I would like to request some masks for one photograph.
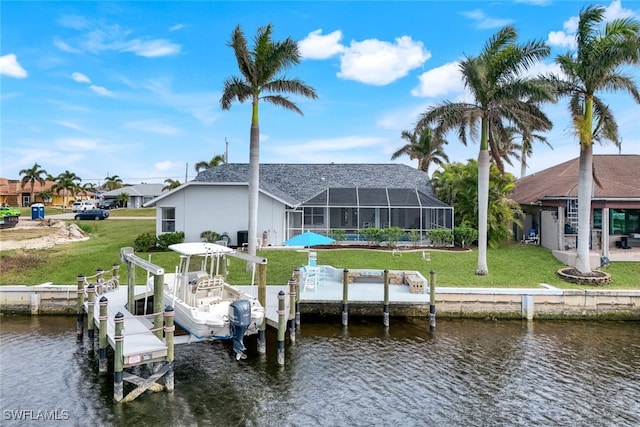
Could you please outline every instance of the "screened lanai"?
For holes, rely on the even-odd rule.
[[[406,231],[418,231],[422,236],[428,230],[435,228],[453,228],[453,208],[415,188],[328,188],[295,208],[287,211],[288,239],[307,230],[328,235],[333,230],[343,230],[348,240],[361,240],[360,230],[370,227],[381,228],[398,227]]]

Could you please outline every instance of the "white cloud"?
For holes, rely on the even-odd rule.
[[[452,62],[430,70],[424,73],[419,76],[419,85],[411,91],[411,95],[419,97],[439,97],[451,93],[460,93],[464,90],[464,86],[459,69],[459,62]]]
[[[92,139],[80,138],[65,138],[57,141],[57,146],[61,149],[74,152],[84,150],[95,150],[99,145],[98,141]]]
[[[97,94],[103,96],[107,96],[111,97],[115,95],[112,92],[105,88],[101,86],[94,85],[90,85],[89,88]]]
[[[69,44],[58,38],[55,38],[53,42],[55,46],[59,49],[64,52],[71,53],[80,53],[83,51],[80,49],[78,49],[71,46]]]
[[[352,41],[350,46],[341,55],[341,68],[338,77],[350,80],[355,80],[363,83],[382,86],[391,83],[396,80],[407,75],[412,69],[420,67],[431,57],[431,53],[425,49],[422,42],[415,42],[408,36],[403,36],[395,39],[395,44],[375,39],[370,39],[360,42]]]
[[[567,34],[563,31],[551,31],[548,35],[548,41],[549,45],[559,47],[567,48],[571,49],[575,49],[577,45],[576,46],[575,34]]]
[[[54,121],[54,123],[67,128],[82,132],[83,132],[87,131],[80,126],[72,122],[66,121]]]
[[[136,39],[128,42],[126,47],[122,48],[121,51],[132,52],[139,56],[148,57],[155,57],[175,55],[181,51],[181,46],[164,39],[160,39],[145,41]]]
[[[5,75],[10,77],[19,78],[23,78],[27,77],[27,72],[18,62],[15,54],[11,53],[0,57],[0,75]]]
[[[88,20],[84,18],[75,16],[66,16],[58,22],[62,25],[78,31],[78,35],[74,38],[63,39],[59,38],[54,39],[54,45],[65,52],[74,53],[79,53],[86,51],[97,53],[104,51],[130,52],[142,57],[156,57],[174,55],[181,51],[181,45],[177,44],[165,39],[143,38],[131,38],[132,31],[117,24],[106,24],[100,20]],[[171,32],[181,28],[180,25],[172,27]]]
[[[154,164],[154,168],[155,170],[163,172],[176,169],[178,168],[182,169],[184,168],[184,164],[183,162],[179,162],[167,160],[165,161],[159,162]]]
[[[79,83],[91,83],[91,81],[87,76],[82,73],[77,72],[73,72],[71,76],[73,80]]]
[[[492,18],[486,15],[479,9],[475,9],[475,10],[464,12],[462,14],[476,23],[476,27],[480,29],[486,29],[499,28],[509,24],[513,22],[513,20],[505,19]]]
[[[326,35],[322,35],[322,29],[318,29],[308,34],[306,38],[298,42],[298,47],[303,58],[308,59],[325,59],[340,53],[344,51],[345,47],[339,42],[342,38],[342,32],[338,30]]]
[[[174,136],[178,135],[181,133],[179,129],[173,126],[168,125],[160,120],[145,120],[141,121],[134,121],[126,123],[125,126],[127,128],[139,130],[147,132],[156,133],[165,135]]]
[[[169,31],[172,32],[180,30],[186,28],[186,25],[182,24],[176,24],[169,28]]]

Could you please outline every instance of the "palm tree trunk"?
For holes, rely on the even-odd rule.
[[[490,166],[490,157],[488,149],[481,149],[478,158],[478,247],[478,263],[475,275],[486,275],[489,273],[487,263],[487,231],[488,209],[489,178]]]
[[[521,156],[521,165],[520,178],[524,178],[526,175],[527,163],[526,158],[526,154],[523,152]]]
[[[589,256],[590,252],[589,247],[591,200],[593,181],[592,168],[593,170],[593,159],[592,144],[581,144],[579,163],[578,188],[578,237],[576,261],[575,268],[582,273],[590,273],[591,269]]]
[[[258,212],[259,184],[259,148],[260,144],[259,137],[258,112],[258,104],[256,100],[253,105],[253,115],[250,133],[250,152],[249,161],[248,212],[249,217],[248,232],[248,253],[251,255],[256,255],[256,240],[257,234]]]

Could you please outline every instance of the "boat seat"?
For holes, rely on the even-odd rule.
[[[206,300],[210,301],[222,299],[224,280],[222,276],[216,276],[212,277],[206,276],[208,277],[202,277],[198,279],[194,287],[194,297],[196,301],[198,301],[197,305],[200,305],[200,301],[204,302]]]

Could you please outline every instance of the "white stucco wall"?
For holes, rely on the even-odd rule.
[[[561,249],[558,246],[558,232],[559,228],[557,215],[555,211],[547,210],[542,210],[540,214],[541,216],[541,227],[540,231],[541,239],[541,245],[551,250]]]
[[[167,196],[156,203],[157,213],[156,234],[162,234],[162,208],[174,206],[176,215],[175,231],[183,231],[185,235],[185,241],[200,241],[200,234],[204,231],[210,230],[221,234],[225,232],[229,235],[232,245],[237,245],[237,231],[248,231],[248,198],[246,185],[196,185],[192,184]],[[258,235],[254,238],[261,238],[264,231],[268,232],[268,244],[275,245],[282,244],[282,239],[284,227],[285,209],[284,204],[260,192],[259,204]]]

